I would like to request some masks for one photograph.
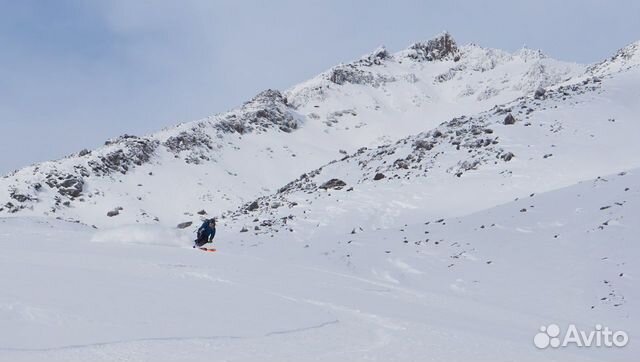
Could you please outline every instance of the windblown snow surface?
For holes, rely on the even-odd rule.
[[[604,62],[586,67],[552,60],[528,49],[513,54],[471,45],[458,47],[448,33],[392,55],[382,48],[355,62],[339,66],[285,92],[265,91],[237,110],[142,137],[127,136],[107,142],[105,147],[16,171],[0,180],[0,361],[367,361],[630,361],[638,358],[639,290],[637,285],[640,223],[640,122],[640,44],[632,43]],[[592,332],[598,325],[627,333],[629,341],[625,347],[566,347],[538,349],[533,342],[541,327],[551,324]],[[214,254],[191,248],[193,233],[203,218],[219,215]],[[178,222],[193,222],[184,229],[175,228]]]

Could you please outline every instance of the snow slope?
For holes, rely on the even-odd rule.
[[[430,129],[451,117],[476,113],[517,98],[541,87],[548,87],[584,73],[584,66],[549,59],[538,51],[523,49],[513,54],[472,45],[459,46],[445,33],[425,43],[417,43],[402,52],[391,54],[382,48],[352,63],[339,65],[312,79],[283,92],[267,90],[237,109],[202,120],[182,124],[145,137],[124,136],[108,141],[105,146],[93,151],[85,150],[61,160],[37,164],[12,173],[0,180],[0,214],[59,217],[101,227],[137,223],[158,223],[172,226],[196,217],[196,212],[204,210],[212,216],[273,191],[303,173],[365,146],[375,146]]]
[[[638,334],[638,290],[634,280],[638,273],[637,215],[640,210],[640,169],[604,177],[547,193],[535,195],[463,217],[440,220],[424,219],[420,222],[353,234],[336,228],[324,228],[304,242],[292,242],[289,234],[259,235],[242,234],[241,238],[225,238],[214,255],[156,239],[162,231],[140,228],[132,240],[115,230],[97,231],[81,225],[40,218],[1,218],[0,302],[0,359],[13,361],[202,360],[248,361],[267,360],[396,360],[417,361],[462,360],[496,361],[579,360],[631,360],[638,352],[632,338]],[[574,323],[589,331],[597,323],[629,333],[632,342],[624,348],[576,348],[537,350],[532,340],[540,325]]]
[[[556,87],[551,87],[542,95],[530,95],[475,115],[454,118],[427,132],[401,139],[393,143],[372,148],[365,148],[304,174],[275,193],[260,198],[230,213],[234,229],[260,227],[255,232],[270,232],[274,229],[301,231],[293,236],[304,240],[313,229],[309,225],[328,224],[350,230],[355,227],[374,229],[427,217],[461,216],[507,202],[515,198],[568,186],[584,180],[640,166],[639,123],[640,67],[601,77],[584,77]],[[351,212],[356,211],[368,216],[361,225],[354,225]],[[325,183],[340,183],[336,187]]]
[[[149,360],[301,361],[370,360],[439,361],[633,360],[638,354],[635,339],[638,334],[638,218],[640,209],[639,107],[640,63],[638,42],[625,47],[608,60],[586,67],[559,62],[527,49],[512,54],[470,45],[459,47],[447,33],[392,55],[382,48],[352,63],[340,65],[285,92],[267,90],[237,109],[203,120],[182,124],[145,137],[121,136],[100,148],[18,170],[0,181],[0,360],[23,361]],[[598,324],[629,333],[631,343],[623,348],[565,348],[538,350],[532,341],[541,326],[552,323],[590,331]],[[215,254],[191,249],[192,232],[201,218],[220,214]],[[195,223],[178,230],[177,222]]]

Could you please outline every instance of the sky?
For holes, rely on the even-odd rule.
[[[640,38],[640,1],[548,0],[524,1],[412,1],[342,0],[304,1],[272,0],[268,1],[126,0],[39,0],[0,0],[0,174],[40,161],[56,159],[85,148],[95,148],[108,139],[125,133],[143,135],[180,122],[198,119],[236,107],[266,88],[285,89],[342,62],[348,62],[384,44],[390,51],[398,51],[417,41],[426,40],[446,30],[461,44],[471,43],[513,51],[525,46],[541,50],[551,57],[583,63],[597,62],[611,55],[618,49]]]

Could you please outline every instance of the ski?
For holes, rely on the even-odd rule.
[[[206,252],[214,252],[217,250],[214,248],[210,248],[200,247],[197,249],[199,249]]]

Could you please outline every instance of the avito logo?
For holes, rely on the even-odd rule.
[[[596,324],[593,330],[588,331],[580,330],[574,325],[570,324],[563,336],[560,327],[556,324],[551,324],[547,326],[541,326],[538,333],[533,337],[534,344],[538,349],[565,347],[572,344],[578,347],[623,347],[629,342],[629,338],[626,332],[622,331],[613,331],[607,327],[599,324]]]

